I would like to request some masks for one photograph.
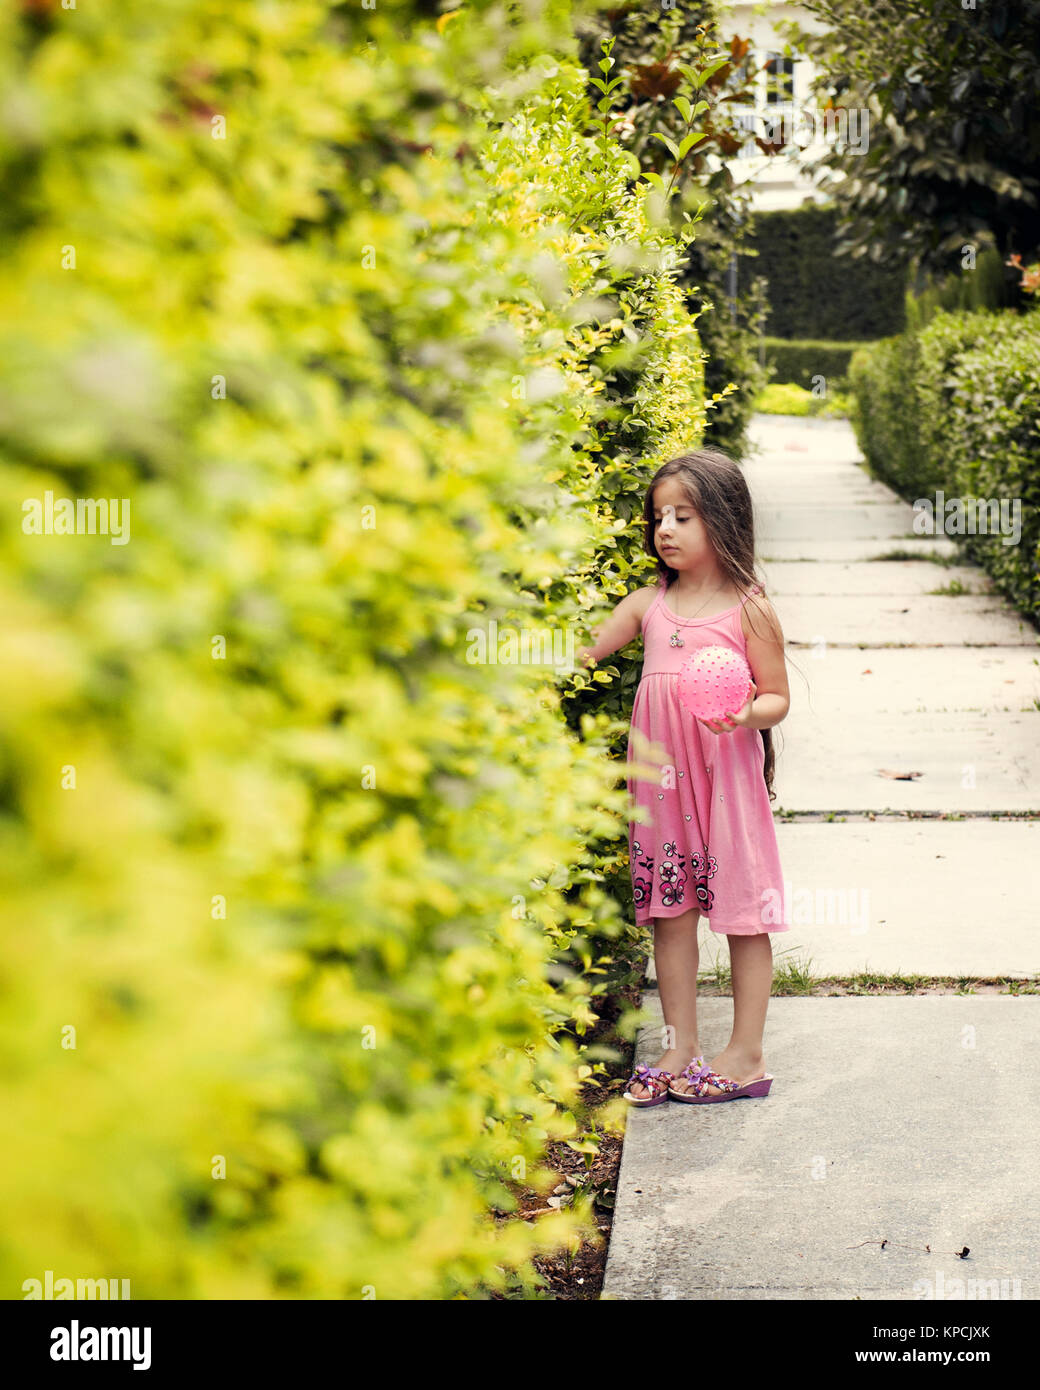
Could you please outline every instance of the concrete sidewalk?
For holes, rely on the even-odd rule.
[[[807,965],[816,976],[860,973],[1030,977],[1040,971],[1036,865],[1040,860],[1040,636],[996,594],[983,570],[928,560],[958,554],[949,538],[914,535],[911,507],[864,472],[847,422],[755,417],[757,455],[745,466],[756,507],[758,555],[788,643],[792,706],[776,737],[777,832],[787,885],[790,930],[773,936],[774,956]],[[965,1281],[1018,1280],[1021,1298],[1040,1297],[1040,1254],[1027,1236],[1040,1210],[1040,1188],[1032,1155],[1040,1128],[1040,1063],[1032,1045],[1040,1019],[1040,996],[775,997],[766,1031],[767,1067],[777,1078],[769,1098],[704,1107],[669,1104],[630,1113],[603,1296],[608,1299],[920,1298],[926,1280],[941,1298],[973,1295]],[[705,998],[701,1039],[710,1061],[728,1039],[732,1000]],[[729,952],[701,919],[702,969]],[[637,1059],[651,1064],[662,1050],[657,1029],[641,1037]],[[659,1011],[656,990],[648,990],[645,1006]]]
[[[957,553],[948,537],[913,537],[913,508],[864,472],[848,422],[758,416],[751,431],[758,452],[746,469],[756,508],[763,570],[789,645],[792,710],[777,732],[776,809],[796,818],[777,824],[782,862],[793,887],[871,904],[871,923],[841,921],[828,914],[793,920],[782,947],[803,947],[820,975],[857,969],[950,974],[1035,973],[1040,967],[1035,938],[1035,866],[1040,820],[1018,823],[980,818],[980,813],[1040,816],[1040,636],[994,590],[985,572],[973,566],[948,567],[923,560],[879,560],[894,551]],[[928,823],[796,820],[809,812],[867,815],[887,811],[931,814]],[[968,593],[934,594],[956,578]],[[821,535],[831,543],[826,558],[816,556]],[[919,774],[903,781],[889,774]]]
[[[1040,1056],[1028,1044],[1040,1027],[1040,996],[777,998],[770,1004],[766,1063],[776,1079],[769,1097],[707,1106],[668,1104],[632,1113],[627,1128],[603,1297],[623,1300],[700,1299],[799,1299],[1036,1298],[1040,1295],[1040,1250],[1033,1236],[1040,1199],[1035,1156],[1040,1089]],[[701,1042],[710,1053],[720,1050],[728,1037],[732,1001],[715,997],[701,1001]],[[659,1028],[641,1036],[637,1059],[650,1062],[660,1051]],[[647,1007],[659,1015],[656,991],[648,992]]]

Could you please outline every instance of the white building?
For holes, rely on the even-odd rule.
[[[729,165],[736,182],[753,184],[752,208],[758,212],[795,207],[810,199],[822,201],[811,180],[800,168],[802,161],[821,154],[828,136],[823,113],[818,111],[810,90],[816,68],[805,55],[784,56],[786,41],[777,28],[779,21],[796,20],[807,30],[819,32],[825,27],[799,5],[782,3],[749,4],[737,3],[721,24],[727,39],[735,34],[752,41],[748,59],[756,98],[754,107],[736,108],[750,134],[744,149]],[[751,132],[766,140],[781,129],[787,138],[786,148],[776,155],[763,155],[750,137]],[[833,139],[834,117],[832,113],[830,131]]]

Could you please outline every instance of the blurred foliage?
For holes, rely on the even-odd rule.
[[[553,506],[580,523],[585,545],[562,554],[568,568],[524,589],[523,621],[534,627],[575,633],[581,646],[628,591],[655,580],[654,562],[644,548],[643,501],[651,476],[664,461],[699,444],[705,427],[704,352],[679,279],[695,227],[691,216],[674,233],[661,178],[649,186],[632,156],[613,138],[607,113],[613,76],[612,40],[606,38],[591,74],[573,62],[547,58],[540,64],[541,84],[508,122],[495,116],[500,103],[512,101],[511,88],[487,90],[489,137],[481,150],[489,171],[500,171],[491,217],[523,233],[536,254],[530,291],[501,306],[503,323],[516,332],[532,370],[516,412],[532,460],[558,444],[545,475],[554,494],[517,513],[536,531]],[[593,717],[602,722],[619,783],[627,776],[627,727],[642,663],[641,646],[637,641],[596,668],[559,674],[560,705],[575,734]],[[647,943],[646,931],[629,924],[619,936],[607,917],[614,939],[590,948],[601,928],[586,920],[586,935],[561,960],[586,971],[596,955],[601,978],[591,985],[594,994],[608,993],[641,978]],[[589,878],[633,917],[626,825],[614,822],[607,833],[586,838],[584,859],[576,857],[564,891],[570,901]]]
[[[985,0],[977,5],[955,0],[879,0],[865,7],[857,0],[804,0],[803,9],[828,28],[820,35],[787,26],[799,49],[822,70],[817,90],[823,106],[869,112],[869,148],[865,154],[835,142],[811,168],[833,192],[842,213],[845,248],[881,263],[912,262],[942,274],[957,268],[964,245],[1032,255],[1040,243],[1040,0]]]
[[[702,314],[697,324],[706,354],[705,375],[708,398],[720,397],[707,414],[705,441],[740,459],[747,450],[747,428],[755,396],[766,379],[758,356],[758,339],[765,311],[765,293],[747,240],[752,228],[750,184],[735,182],[731,161],[748,138],[737,117],[738,107],[754,106],[754,65],[747,38],[724,36],[721,29],[723,7],[714,0],[697,0],[691,5],[662,8],[610,3],[583,15],[577,25],[581,59],[591,71],[604,37],[614,37],[613,53],[623,80],[615,93],[610,113],[613,133],[638,158],[641,168],[673,179],[679,195],[672,208],[677,231],[683,211],[702,219],[681,275],[691,309]],[[666,143],[669,138],[675,146],[693,129],[698,135],[685,158],[677,164]],[[687,66],[704,75],[700,85],[692,89],[683,70]],[[762,153],[774,153],[778,148],[754,136]],[[681,104],[685,99],[697,110],[691,124]]]
[[[839,239],[837,207],[808,202],[799,207],[757,213],[750,243],[758,258],[752,264],[768,283],[768,312],[765,324],[766,333],[774,338],[828,340],[852,342],[892,335],[904,328],[904,297],[907,281],[906,267],[851,259],[835,254]]]
[[[489,1211],[516,1211],[515,1183],[546,1190],[556,1179],[540,1165],[549,1138],[587,1145],[578,1081],[596,1082],[603,1063],[581,1050],[600,993],[632,975],[639,940],[609,882],[624,882],[625,799],[612,766],[631,696],[616,666],[592,674],[467,659],[475,631],[490,622],[570,632],[642,577],[637,508],[657,461],[698,441],[704,426],[702,351],[677,278],[685,241],[625,150],[591,131],[585,74],[568,58],[570,7],[533,2],[512,11],[478,0],[451,14],[417,3],[370,11],[336,4],[132,0],[68,11],[39,0],[2,11],[0,434],[3,500],[0,738],[6,954],[0,1015],[6,1201],[0,1260],[9,1297],[41,1275],[129,1277],[133,1298],[438,1298],[539,1293],[531,1253],[572,1244],[590,1225],[581,1211],[493,1224]],[[54,497],[130,499],[130,540],[25,533],[23,502]]]
[[[947,499],[1001,499],[1021,506],[1021,538],[1017,544],[1004,544],[1000,534],[955,535],[970,559],[986,568],[998,587],[1033,624],[1040,627],[1040,314],[1005,311],[951,314],[939,311],[922,329],[864,347],[853,356],[850,368],[854,428],[870,468],[910,502],[943,491]]]
[[[1036,303],[1036,297],[1040,294],[1040,262],[1034,262],[1030,265],[1023,264],[1021,257],[1018,253],[1013,253],[1005,263],[1010,268],[1015,271],[1018,277],[1018,286],[1023,293],[1031,297],[1031,302]]]

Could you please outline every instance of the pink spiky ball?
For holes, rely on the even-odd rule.
[[[748,663],[739,653],[730,647],[715,645],[698,648],[683,664],[679,673],[678,692],[680,701],[696,718],[718,720],[724,715],[739,712],[751,692],[752,676]]]

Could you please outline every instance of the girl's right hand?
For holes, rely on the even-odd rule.
[[[719,719],[699,719],[698,721],[717,734],[733,732],[737,727],[746,727],[757,692],[757,686],[753,679],[750,684],[748,697],[740,710],[723,716]]]

